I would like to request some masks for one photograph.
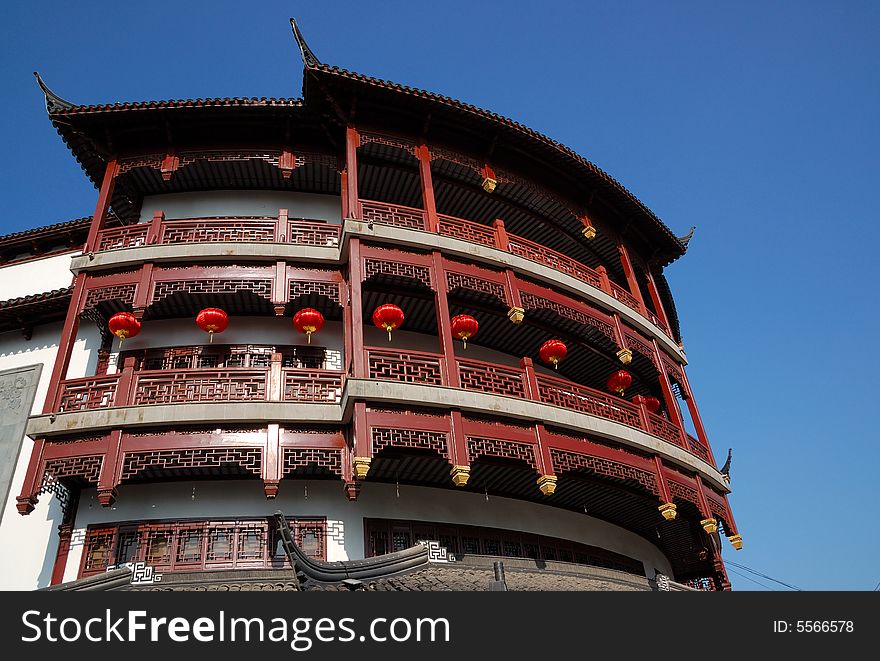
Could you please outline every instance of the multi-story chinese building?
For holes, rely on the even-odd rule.
[[[742,546],[727,500],[728,480],[717,467],[687,377],[674,302],[662,270],[688,247],[628,190],[589,161],[553,140],[508,119],[457,101],[322,64],[293,27],[304,65],[303,98],[229,98],[80,105],[55,95],[38,77],[51,123],[98,192],[94,216],[0,237],[0,416],[7,497],[0,533],[2,587],[32,589],[95,576],[124,563],[139,562],[166,576],[242,570],[286,571],[271,513],[283,511],[303,552],[327,562],[362,559],[411,548],[418,540],[436,540],[462,567],[502,557],[509,567],[585,575],[593,570],[649,587],[659,575],[702,589],[727,589],[720,537]]]

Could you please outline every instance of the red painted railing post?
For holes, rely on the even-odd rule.
[[[602,265],[598,265],[595,270],[598,274],[600,278],[601,286],[601,290],[607,294],[614,296],[611,288],[610,280],[608,276],[606,267]]]
[[[492,225],[495,231],[495,239],[496,247],[500,250],[509,251],[509,242],[503,219],[494,219]]]
[[[532,358],[528,357],[523,357],[520,361],[520,365],[523,370],[523,376],[524,390],[527,399],[534,401],[541,401],[539,386]]]
[[[164,211],[160,210],[154,212],[153,216],[149,224],[145,241],[145,245],[154,245],[161,242],[162,238],[163,224],[165,221],[165,216]]]
[[[282,401],[285,387],[284,380],[284,376],[282,366],[283,356],[281,352],[276,352],[271,355],[270,366],[267,376],[268,382],[266,387],[267,401]]]
[[[97,486],[97,498],[102,507],[109,507],[115,503],[117,496],[116,487],[119,482],[120,466],[119,466],[122,455],[122,430],[114,429],[109,434]]]
[[[279,211],[278,219],[275,225],[275,230],[274,239],[276,243],[283,243],[287,240],[288,228],[288,209],[284,208],[280,208]]]
[[[123,365],[118,378],[115,397],[111,405],[118,407],[133,405],[135,401],[135,381],[136,377],[135,368],[137,360],[135,356],[126,356],[123,361]]]

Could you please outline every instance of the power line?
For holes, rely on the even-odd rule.
[[[874,589],[875,593],[876,592],[880,591],[880,583],[879,581],[877,585]]]
[[[771,591],[777,591],[776,589],[771,587],[752,578],[747,575],[737,571],[733,569],[729,569],[729,571],[743,578],[759,585]]]
[[[796,591],[802,591],[802,589],[774,578],[765,574],[756,571],[746,566],[727,560],[725,564],[737,567],[744,570],[761,577],[782,585]]]

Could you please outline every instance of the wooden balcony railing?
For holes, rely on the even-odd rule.
[[[282,401],[328,403],[337,403],[341,400],[343,377],[342,372],[325,370],[284,369],[276,368],[250,369],[244,368],[134,371],[127,369],[115,374],[63,381],[56,411],[66,412],[113,407],[180,403],[252,401]]]
[[[166,245],[182,243],[229,242],[280,243],[314,246],[339,246],[341,227],[324,221],[291,218],[281,214],[277,217],[219,217],[173,220],[164,220],[160,215],[150,222],[105,230],[99,234],[97,251],[113,250],[150,245]]]
[[[465,359],[457,359],[461,388],[520,398],[527,398],[528,389],[525,380],[526,376],[524,370],[520,368],[513,368],[480,361]]]
[[[426,214],[424,210],[400,205],[368,200],[360,200],[361,218],[365,221],[410,229],[427,230]]]

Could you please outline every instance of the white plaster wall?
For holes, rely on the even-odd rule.
[[[364,518],[387,518],[486,526],[557,537],[604,548],[643,561],[647,576],[653,576],[655,568],[671,577],[672,571],[668,561],[659,549],[638,535],[587,515],[529,502],[474,493],[404,485],[399,487],[398,497],[396,485],[364,482],[358,501],[351,502],[346,499],[339,481],[283,481],[276,501],[267,501],[259,481],[218,481],[162,483],[119,487],[117,504],[110,508],[102,508],[97,502],[94,489],[83,491],[64,581],[74,580],[78,575],[86,526],[92,524],[163,519],[256,517],[269,516],[279,509],[289,516],[327,516],[329,530],[327,551],[328,561],[364,558]]]
[[[218,191],[165,194],[144,197],[141,209],[140,222],[150,222],[155,211],[164,211],[166,220],[221,216],[266,216],[277,217],[281,208],[288,209],[288,217],[321,220],[341,224],[341,199],[337,196],[308,193],[300,193],[273,191]]]
[[[73,278],[70,268],[71,259],[74,255],[81,254],[79,250],[40,259],[35,259],[18,263],[14,263],[0,267],[0,301],[36,294],[43,293],[67,287],[72,284]]]

